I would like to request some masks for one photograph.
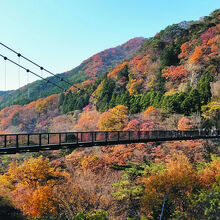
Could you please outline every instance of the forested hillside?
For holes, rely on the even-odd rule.
[[[0,112],[0,133],[36,132],[113,130],[134,131],[170,130],[220,129],[220,8],[209,15],[197,21],[183,22],[169,26],[151,38],[147,39],[138,38],[133,41],[128,41],[130,46],[121,46],[121,50],[127,55],[122,58],[117,48],[108,50],[95,55],[82,63],[81,70],[86,77],[74,84],[64,92],[36,100],[24,105],[14,105],[3,108]],[[44,219],[129,219],[159,219],[164,202],[164,208],[163,219],[219,219],[220,191],[220,140],[197,140],[195,141],[180,141],[132,144],[112,146],[73,149],[13,156],[2,156],[0,164],[0,206],[10,208],[17,218]],[[138,51],[133,50],[133,43],[141,46]],[[104,57],[108,57],[108,61],[103,67]],[[114,53],[116,58],[111,58]]]
[[[102,74],[110,68],[114,67],[125,59],[127,59],[137,52],[145,40],[145,39],[140,37],[132,39],[121,45],[114,48],[106,49],[106,50],[96,54],[88,59],[84,61],[77,67],[71,70],[57,75],[58,77],[51,76],[46,79],[52,82],[61,87],[65,90],[69,88],[69,84],[68,84],[63,81],[67,81],[73,84],[76,83],[80,83],[90,78],[92,78]],[[43,97],[46,97],[53,94],[57,94],[61,92],[59,88],[43,80],[39,80],[20,88],[14,91],[6,92],[5,91],[5,95],[0,93],[1,98],[0,101],[0,108],[11,105],[15,104],[19,104],[24,105]],[[61,81],[59,78],[65,79]]]

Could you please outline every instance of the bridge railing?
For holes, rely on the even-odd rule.
[[[50,133],[41,133],[19,134],[0,134],[0,147],[7,148],[14,148],[35,146],[39,147],[50,146],[58,146],[72,144],[79,145],[77,144],[96,143],[110,143],[128,141],[128,142],[145,140],[143,141],[159,140],[180,139],[206,137],[216,137],[220,135],[220,132],[216,130],[201,130],[183,131],[175,130],[171,131],[161,130],[154,131],[109,131],[79,132],[72,132]]]

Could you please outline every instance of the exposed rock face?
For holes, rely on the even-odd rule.
[[[219,80],[211,84],[211,92],[213,97],[220,97],[220,78]]]

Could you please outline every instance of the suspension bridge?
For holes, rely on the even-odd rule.
[[[0,154],[9,154],[27,152],[36,152],[44,150],[55,150],[69,148],[73,148],[99,146],[137,143],[156,142],[167,141],[184,140],[207,139],[220,139],[220,132],[216,130],[205,130],[183,131],[157,131],[109,131],[73,132],[49,133],[5,134],[0,134]],[[44,78],[35,72],[20,64],[20,60],[21,58],[38,68],[40,71],[44,71],[57,78],[70,86],[75,87],[78,92],[80,89],[62,77],[51,72],[20,53],[0,42],[0,45],[17,56],[18,58],[18,63],[11,59],[0,53],[0,57],[4,58],[5,64],[5,91],[6,89],[6,63],[8,62],[18,67],[19,80],[20,78],[20,69],[25,70],[28,74],[32,74],[60,89],[62,93],[66,90],[63,87],[56,83],[51,81],[47,78]],[[112,114],[119,116],[115,113],[108,111]],[[27,95],[29,98],[29,90]],[[118,109],[119,113],[120,109]]]
[[[69,148],[73,149],[81,147],[103,146],[125,144],[140,143],[153,142],[176,141],[186,140],[207,139],[216,139],[216,140],[220,138],[220,131],[216,130],[199,130],[189,131],[169,130],[171,131],[163,130],[156,130],[154,131],[102,131],[80,132],[72,132],[50,133],[39,133],[17,134],[0,134],[0,154],[9,154],[29,152],[35,152],[49,150],[54,150],[65,149]]]

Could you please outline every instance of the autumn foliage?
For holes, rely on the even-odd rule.
[[[108,77],[117,78],[117,75],[119,71],[123,70],[123,67],[124,69],[127,64],[128,66],[128,62],[123,62],[123,63],[116,66],[113,71],[111,71],[108,75]]]
[[[54,110],[56,107],[57,109],[58,95],[54,94],[55,95],[52,95],[42,99],[38,99],[36,103],[36,106],[35,107],[37,112],[41,113],[46,111],[49,110]]]
[[[194,51],[192,55],[191,55],[189,59],[190,61],[190,62],[194,63],[198,63],[201,58],[203,54],[202,47],[200,46],[196,46]]]
[[[142,44],[144,40],[144,38],[134,38],[123,44],[117,47],[108,49],[94,55],[88,59],[84,61],[81,65],[82,69],[85,73],[87,75],[90,77],[94,77],[110,68],[110,67],[115,66],[121,62],[128,56],[138,49]]]
[[[191,46],[189,42],[186,42],[182,44],[181,47],[181,52],[178,56],[179,59],[180,57],[180,59],[188,56],[191,50]]]
[[[56,200],[52,193],[53,188],[58,182],[58,180],[64,178],[65,174],[51,167],[48,159],[44,159],[41,157],[37,158],[33,158],[26,160],[23,164],[19,165],[11,163],[8,170],[5,174],[0,176],[0,183],[1,187],[0,194],[6,196],[4,195],[8,195],[12,200],[14,205],[24,213],[25,215],[35,217],[41,217],[50,213],[52,215],[56,215]]]
[[[196,183],[195,178],[196,177],[193,172],[192,167],[192,166],[189,161],[185,156],[181,155],[173,155],[173,157],[166,163],[164,167],[162,166],[159,170],[151,171],[152,172],[150,176],[145,179],[144,177],[144,181],[146,189],[144,200],[148,200],[154,193],[159,192],[157,196],[156,195],[157,198],[161,196],[163,197],[164,194],[171,196],[171,199],[180,199],[182,193],[188,193],[192,192],[192,190]],[[180,193],[179,196],[178,195],[177,197],[178,193]],[[182,191],[184,188],[184,192]],[[163,187],[166,186],[165,188]],[[161,195],[159,194],[162,193]],[[151,205],[153,204],[148,204]]]
[[[175,130],[180,135],[184,135],[183,131],[198,129],[219,129],[220,123],[220,101],[219,97],[220,73],[219,61],[220,26],[220,11],[216,10],[213,14],[196,22],[183,22],[169,26],[150,39],[136,38],[118,47],[109,49],[95,55],[86,60],[77,68],[65,73],[65,77],[74,83],[69,89],[61,94],[55,94],[30,102],[33,99],[21,100],[19,96],[12,102],[1,105],[0,116],[0,133],[64,132],[93,131],[113,131],[109,132],[96,132],[93,137],[89,132],[78,133],[78,142],[92,140],[98,142],[102,140],[134,139],[138,142],[138,137],[152,137],[153,130]],[[0,197],[8,200],[29,219],[155,219],[159,219],[163,202],[165,201],[164,215],[163,219],[216,219],[219,203],[219,177],[220,173],[219,144],[217,140],[192,140],[149,142],[147,138],[145,143],[121,144],[106,146],[80,147],[76,149],[69,148],[69,144],[58,150],[24,154],[10,156],[2,155],[0,161]],[[50,139],[51,144],[58,141],[58,135],[51,134]],[[5,100],[4,92],[0,92],[0,104]],[[67,135],[67,143],[75,139],[74,135]],[[19,137],[20,145],[27,142]],[[30,143],[39,141],[31,137]],[[0,136],[2,143],[4,143],[4,136]],[[12,141],[8,137],[7,144]],[[13,90],[8,97],[13,96]],[[21,104],[8,106],[14,103]]]
[[[78,119],[76,126],[75,124],[75,128],[79,130],[80,131],[92,131],[97,130],[97,124],[96,126],[98,119],[99,121],[100,113],[93,109],[94,110],[85,110],[80,116],[79,121]]]
[[[171,210],[174,214],[178,210],[184,212],[189,205],[189,195],[193,193],[197,188],[204,188],[213,186],[217,181],[217,177],[219,174],[219,158],[213,158],[213,159],[206,168],[206,166],[199,171],[195,169],[186,156],[179,154],[180,155],[174,154],[166,163],[162,163],[157,165],[152,165],[146,168],[147,176],[143,178],[145,189],[143,198],[142,202],[143,206],[143,210],[150,216],[155,216],[155,210],[160,207],[165,195],[166,197],[167,203],[171,202],[172,206]],[[188,217],[192,214],[186,212]],[[171,214],[167,212],[168,216]]]
[[[179,120],[178,125],[178,130],[185,131],[186,130],[190,130],[192,127],[192,123],[190,119],[186,117],[183,117]]]
[[[176,80],[181,80],[182,82],[185,81],[188,74],[188,71],[183,67],[185,66],[181,65],[176,67],[175,66],[171,66],[166,68],[167,69],[162,70],[163,75],[166,79],[170,79],[175,81]]]
[[[125,127],[127,120],[127,118],[128,108],[122,105],[119,105],[113,108],[108,111],[103,113],[100,118],[98,122],[98,126],[100,130],[108,131],[121,130]]]

